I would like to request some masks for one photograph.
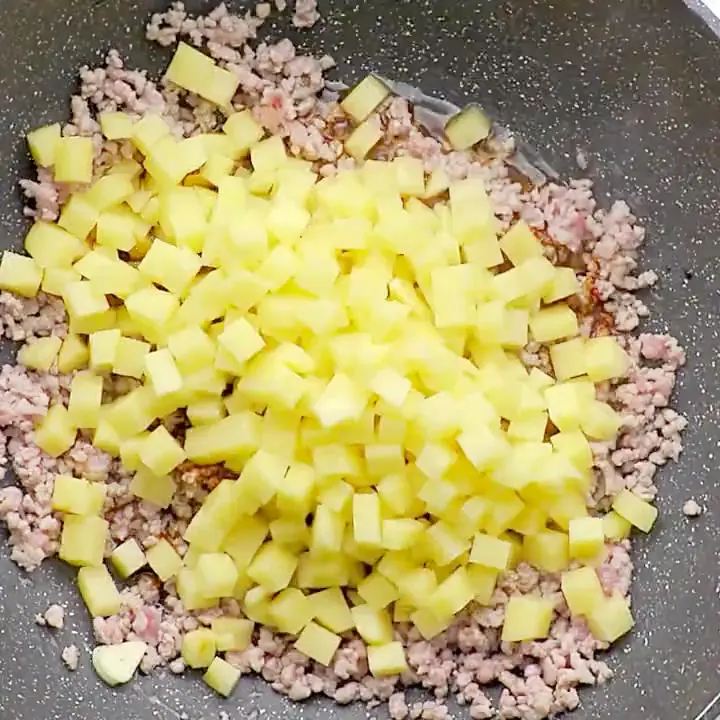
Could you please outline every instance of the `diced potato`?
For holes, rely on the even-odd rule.
[[[382,139],[384,132],[378,120],[374,118],[369,118],[355,129],[345,141],[344,146],[347,154],[359,161],[363,160],[374,146]]]
[[[580,420],[580,425],[584,433],[590,438],[594,440],[611,440],[615,438],[619,430],[623,424],[623,418],[607,404],[599,401],[591,401],[584,406],[582,416]]]
[[[501,637],[504,642],[519,642],[546,638],[548,636],[553,615],[553,605],[551,601],[542,598],[531,596],[511,596],[505,611],[505,618]]]
[[[473,589],[475,602],[481,605],[490,605],[493,594],[496,586],[498,575],[497,571],[477,565],[469,565],[467,568],[468,577]]]
[[[604,642],[612,643],[631,630],[634,625],[634,620],[626,599],[620,594],[616,592],[609,598],[605,598],[592,609],[587,616],[587,620],[590,630],[596,638]]]
[[[79,515],[95,515],[102,509],[105,493],[105,487],[100,484],[92,484],[85,480],[65,475],[57,475],[54,482],[52,500],[52,508],[57,511]]]
[[[452,616],[443,618],[439,618],[426,608],[422,608],[412,613],[411,618],[412,623],[426,640],[431,640],[449,627],[453,620]]]
[[[84,184],[92,181],[93,173],[93,158],[94,152],[92,138],[80,136],[69,136],[61,139],[55,147],[54,170],[54,178],[57,183],[73,183]]]
[[[194,570],[186,567],[179,570],[174,580],[179,598],[182,602],[185,609],[189,611],[196,610],[201,610],[216,607],[218,602],[216,598],[208,598],[203,595],[201,584]]]
[[[623,540],[630,536],[632,524],[613,510],[612,510],[602,517],[603,531],[606,539],[614,541]]]
[[[213,633],[215,637],[218,652],[241,652],[249,647],[252,641],[254,626],[252,621],[245,619],[226,617],[217,617],[212,620],[211,627]]]
[[[333,587],[315,593],[310,597],[314,611],[314,618],[318,623],[334,633],[342,633],[354,628],[354,620],[344,595],[339,588]]]
[[[595,569],[591,567],[585,567],[563,573],[561,583],[562,591],[569,609],[573,615],[588,615],[597,607],[604,602],[605,597],[600,580]]]
[[[509,567],[512,550],[511,544],[503,540],[481,533],[477,533],[474,538],[473,544],[470,556],[470,562],[489,568],[499,570],[505,570]]]
[[[366,604],[356,606],[351,609],[351,613],[358,633],[367,644],[374,645],[383,645],[393,640],[392,625],[389,613],[385,610],[377,610]]]
[[[346,96],[341,102],[341,107],[357,125],[362,122],[390,95],[390,90],[385,83],[373,75],[369,75],[357,84]]]
[[[159,476],[168,474],[186,459],[186,455],[182,447],[172,436],[165,427],[161,425],[152,432],[143,442],[140,452],[140,457],[144,465],[154,473]]]
[[[207,553],[200,556],[195,567],[198,579],[200,580],[203,593],[208,597],[218,598],[231,597],[238,578],[238,571],[231,557],[224,553]]]
[[[574,337],[579,329],[577,317],[573,310],[565,304],[557,304],[542,309],[530,317],[529,325],[534,341],[541,343],[546,343],[564,338]]]
[[[226,324],[224,329],[218,338],[218,345],[230,353],[235,361],[240,364],[245,362],[262,350],[265,346],[265,342],[262,337],[248,321],[242,318],[230,324]]]
[[[170,350],[163,348],[158,350],[152,351],[145,355],[144,359],[145,369],[145,374],[154,392],[159,398],[180,391],[183,386],[183,381]]]
[[[133,134],[133,121],[131,117],[125,113],[119,112],[106,112],[100,114],[99,118],[101,129],[107,140],[115,140],[130,139]]]
[[[146,555],[147,563],[160,580],[164,582],[177,575],[183,566],[182,559],[173,546],[166,539],[160,539],[156,545],[147,550]]]
[[[454,150],[466,150],[489,136],[491,129],[492,123],[480,107],[475,104],[470,104],[450,119],[445,125],[445,133]]]
[[[147,560],[145,554],[140,546],[134,538],[130,538],[114,549],[110,556],[110,560],[115,571],[122,580],[125,580],[147,564]]]
[[[54,224],[42,221],[38,221],[33,224],[25,238],[24,245],[26,251],[40,268],[45,269],[54,267],[59,268],[66,268],[71,266],[73,262],[83,255],[87,248],[83,242],[58,226]],[[16,264],[13,268],[13,272],[21,271],[19,285],[21,291],[29,285],[32,276],[33,284],[35,275],[31,275],[29,266]],[[9,255],[7,250],[2,257]]]
[[[56,123],[38,128],[28,133],[26,138],[30,152],[36,164],[40,167],[48,168],[54,166],[58,146],[61,140],[61,127],[59,123]]]
[[[599,517],[582,517],[569,520],[569,548],[570,556],[580,560],[592,560],[598,557],[603,549],[605,540],[602,521]]]
[[[214,633],[208,628],[201,628],[188,632],[183,638],[181,652],[183,659],[188,666],[195,669],[209,667],[215,658],[217,650],[216,642]]]
[[[294,646],[299,651],[323,665],[330,666],[333,657],[340,644],[341,640],[340,636],[333,633],[321,626],[313,622],[309,622],[303,629]]]
[[[640,498],[629,490],[624,489],[613,499],[612,508],[616,513],[634,526],[646,533],[650,532],[658,516],[658,510],[654,506]]]
[[[125,305],[131,318],[135,322],[146,338],[152,342],[162,335],[170,325],[171,319],[178,310],[179,304],[177,297],[167,292],[154,287],[139,289],[125,299]]]
[[[394,675],[398,675],[408,669],[404,648],[401,642],[396,641],[380,646],[372,646],[368,648],[368,664],[371,674],[376,677],[384,677]]]
[[[58,356],[57,363],[58,371],[63,374],[69,373],[85,366],[89,360],[89,350],[86,344],[78,335],[68,334],[61,346]]]
[[[411,548],[419,541],[425,529],[425,525],[421,521],[410,518],[394,518],[382,520],[382,543],[383,547],[389,550],[402,550]]]
[[[629,359],[627,354],[619,345],[615,337],[607,336],[588,339],[584,347],[585,355],[585,366],[587,374],[593,382],[597,383],[612,379],[620,378],[626,375],[629,365]]]
[[[586,374],[586,365],[585,340],[581,338],[577,338],[559,343],[550,346],[550,356],[556,379],[561,381],[580,376]]]
[[[160,508],[167,508],[171,503],[176,491],[176,485],[174,480],[168,475],[156,476],[145,468],[139,468],[131,482],[129,488],[132,493],[143,500],[150,502]]]
[[[59,352],[62,342],[61,338],[54,336],[49,337],[40,338],[29,344],[24,345],[19,351],[17,357],[17,362],[26,367],[43,372],[49,372]]]
[[[135,190],[131,177],[121,173],[108,174],[98,180],[84,195],[85,199],[99,212],[103,212],[122,204],[132,196]],[[130,213],[126,213],[126,217],[135,218]]]
[[[531,258],[543,256],[543,246],[525,221],[519,220],[507,231],[500,241],[501,249],[511,262],[516,266]]]
[[[297,588],[285,588],[271,602],[269,611],[275,626],[282,632],[295,635],[313,620],[314,609],[310,598]]]
[[[58,457],[68,450],[74,444],[77,430],[64,406],[60,405],[52,405],[46,415],[34,433],[34,442],[45,452],[53,457]]]
[[[63,524],[60,545],[58,553],[60,559],[71,565],[97,567],[102,565],[108,528],[108,523],[102,518],[94,516],[65,516]]]
[[[248,567],[247,575],[271,592],[276,592],[288,586],[298,563],[297,557],[286,548],[274,542],[267,542],[258,552]]]
[[[445,617],[452,616],[461,611],[475,596],[475,588],[465,567],[459,567],[440,583],[437,588],[428,599],[427,608],[437,617]]]
[[[236,149],[239,154],[245,154],[253,145],[261,140],[265,133],[263,127],[254,119],[250,110],[243,110],[229,116],[223,127],[223,131],[231,138]]]
[[[28,257],[6,250],[3,254],[0,263],[0,289],[28,297],[34,297],[37,293],[43,278],[43,271],[40,266],[32,257]]]
[[[118,343],[112,369],[114,374],[140,379],[144,376],[146,358],[151,348],[150,344],[136,339],[125,337],[121,337]]]
[[[95,647],[92,653],[92,662],[93,668],[99,677],[108,685],[112,687],[129,682],[133,677],[148,649],[147,643],[140,641],[128,641],[113,645],[103,645]]]
[[[107,568],[103,564],[96,567],[80,567],[77,579],[79,591],[92,617],[112,616],[119,612],[121,608],[121,597]]]
[[[90,367],[97,372],[108,372],[112,369],[121,337],[120,331],[116,329],[98,331],[91,334],[89,338],[90,362]]]
[[[556,267],[552,278],[550,282],[545,288],[542,298],[544,302],[549,304],[576,294],[580,291],[581,287],[578,278],[574,269],[569,267]]]
[[[458,436],[457,442],[464,454],[477,470],[483,471],[494,465],[509,453],[510,445],[502,434],[484,425],[467,429]]]
[[[96,428],[99,420],[103,386],[103,378],[89,371],[84,371],[76,374],[72,381],[68,409],[69,418],[73,425],[79,428]]]
[[[229,697],[235,688],[242,674],[241,670],[232,665],[225,660],[219,657],[215,657],[212,661],[203,675],[203,681],[210,687],[224,697]]]
[[[355,541],[361,546],[382,547],[382,521],[379,496],[375,493],[355,494],[353,498],[353,532]]]
[[[358,585],[358,593],[363,600],[371,607],[377,610],[385,608],[399,598],[399,594],[398,590],[393,583],[383,576],[376,572],[373,572]]]
[[[526,561],[539,569],[549,572],[559,572],[567,568],[569,560],[569,544],[568,537],[564,533],[551,530],[545,530],[535,535],[523,537],[523,556]]]

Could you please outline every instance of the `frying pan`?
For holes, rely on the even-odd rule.
[[[720,690],[719,511],[716,468],[719,438],[720,381],[715,363],[720,321],[718,223],[720,216],[720,42],[703,20],[678,0],[613,0],[609,2],[452,0],[328,0],[321,4],[323,20],[311,35],[298,35],[280,23],[269,30],[272,38],[287,34],[306,48],[330,52],[339,62],[338,76],[351,82],[371,69],[462,105],[471,98],[493,108],[498,118],[538,149],[564,178],[579,173],[574,161],[579,148],[590,159],[589,175],[597,182],[599,199],[626,198],[650,231],[644,262],[661,273],[661,284],[645,298],[653,313],[649,329],[673,332],[688,349],[689,365],[680,380],[675,403],[690,419],[683,459],[662,472],[658,531],[636,542],[637,573],[632,593],[639,625],[609,658],[618,675],[609,686],[585,691],[574,720],[627,718],[715,720],[720,708],[712,702]],[[224,710],[233,718],[292,715],[356,718],[368,716],[365,706],[337,709],[322,700],[294,707],[258,681],[244,679],[232,700],[223,703],[196,678],[146,677],[113,692],[94,677],[85,651],[78,671],[71,675],[60,662],[61,648],[70,643],[90,649],[91,633],[68,570],[51,562],[29,577],[16,570],[4,547],[0,553],[0,714],[1,720],[216,720]],[[169,55],[142,40],[143,25],[150,13],[165,9],[165,0],[2,0],[0,12],[0,236],[3,249],[20,245],[25,223],[16,186],[18,174],[30,171],[22,136],[31,127],[64,118],[79,65],[99,62],[109,47],[118,47],[133,65],[159,70]],[[32,618],[56,600],[70,608],[64,631],[36,627]],[[689,497],[702,498],[709,511],[698,521],[689,521],[680,510]],[[192,11],[212,9],[209,2],[187,2]]]

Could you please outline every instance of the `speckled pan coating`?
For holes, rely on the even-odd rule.
[[[300,41],[337,57],[343,78],[358,77],[370,68],[460,103],[472,97],[491,106],[505,125],[514,128],[563,174],[577,172],[574,162],[578,149],[586,153],[601,192],[627,198],[650,230],[645,262],[661,272],[661,282],[649,299],[656,329],[669,329],[688,348],[689,364],[680,384],[678,407],[691,418],[682,462],[661,475],[660,526],[647,542],[640,541],[634,597],[640,627],[615,653],[616,678],[610,686],[585,693],[575,720],[634,718],[665,720],[696,718],[720,690],[718,554],[720,549],[718,462],[720,458],[720,384],[716,362],[720,321],[720,78],[720,41],[678,0],[614,0],[594,3],[468,0],[326,0],[320,30]],[[193,677],[145,679],[119,691],[111,691],[92,676],[87,651],[91,635],[67,570],[51,565],[26,579],[10,564],[4,548],[0,552],[0,714],[1,720],[217,720],[224,709],[233,719],[266,716],[361,718],[365,708],[331,709],[323,702],[293,707],[259,683],[244,679],[234,699],[224,705]],[[77,66],[95,61],[111,46],[116,46],[137,65],[158,68],[165,56],[142,41],[142,25],[150,12],[164,8],[166,0],[1,0],[0,53],[0,234],[3,248],[18,245],[23,228],[16,176],[27,169],[22,135],[29,127],[63,117]],[[32,617],[56,600],[70,608],[64,631],[36,627]],[[61,648],[73,642],[83,649],[79,672],[69,675],[60,661]],[[709,510],[700,520],[689,521],[681,512],[688,497],[700,498]],[[192,9],[210,9],[210,3],[187,2]]]

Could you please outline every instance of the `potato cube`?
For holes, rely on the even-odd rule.
[[[449,617],[459,612],[475,597],[475,589],[465,567],[459,567],[440,583],[437,588],[428,599],[427,608],[437,617]]]
[[[309,622],[303,629],[294,646],[299,651],[323,665],[330,666],[334,655],[336,651],[340,646],[341,638],[323,627],[313,622]]]
[[[63,342],[58,355],[57,363],[58,371],[63,374],[72,372],[85,366],[89,359],[89,351],[87,346],[79,336],[69,333]]]
[[[385,608],[393,602],[398,599],[400,595],[395,585],[389,580],[377,572],[374,572],[369,575],[359,584],[357,589],[360,596],[369,606],[377,610]]]
[[[338,553],[315,553],[309,552],[303,554],[299,557],[295,583],[299,588],[308,589],[339,587],[346,586],[350,581],[350,569],[352,564],[347,557]]]
[[[223,132],[230,137],[237,152],[241,155],[246,153],[250,147],[260,141],[265,133],[264,129],[254,118],[250,110],[243,110],[229,116],[223,127]]]
[[[503,434],[483,425],[478,425],[471,428],[469,427],[457,437],[457,442],[466,457],[478,471],[484,471],[496,464],[510,452],[510,445]]]
[[[416,466],[426,477],[432,480],[438,480],[442,478],[456,460],[458,456],[451,447],[446,444],[438,443],[426,443],[416,458]]]
[[[266,296],[269,290],[268,284],[258,275],[243,268],[237,268],[228,275],[228,294],[232,306],[242,312],[246,312],[251,309],[257,306],[260,301]]]
[[[69,515],[64,518],[60,544],[58,552],[60,559],[71,565],[96,567],[102,565],[108,528],[108,523],[102,518],[95,516],[75,516]]]
[[[269,611],[275,626],[282,632],[294,635],[298,633],[313,620],[314,609],[311,600],[300,590],[296,588],[285,588],[271,602]]]
[[[54,405],[49,408],[45,417],[35,431],[33,440],[38,447],[52,457],[58,457],[68,450],[73,444],[75,440],[77,429],[73,423],[66,408],[61,405]]]
[[[499,573],[495,570],[477,565],[470,565],[466,567],[468,575],[469,581],[473,589],[475,602],[481,605],[490,605],[494,592],[496,586]]]
[[[561,381],[580,376],[586,373],[586,365],[585,340],[581,338],[576,338],[550,346],[550,356],[556,379]]]
[[[89,371],[84,371],[76,374],[72,381],[68,408],[69,420],[78,428],[95,428],[98,422],[102,398],[103,378]]]
[[[140,453],[140,457],[144,465],[156,475],[160,476],[168,474],[186,459],[186,454],[180,445],[164,426],[160,425],[143,441]]]
[[[121,608],[121,597],[109,572],[103,564],[96,567],[81,567],[78,572],[77,580],[79,591],[92,617],[99,617],[115,615]]]
[[[624,489],[613,499],[612,508],[615,512],[634,526],[646,533],[650,532],[658,516],[658,510],[654,506],[640,498],[629,490]]]
[[[204,97],[203,92],[207,89],[212,71],[215,66],[213,59],[182,41],[178,46],[169,65],[165,75],[166,79],[186,90],[195,93]]]
[[[574,311],[564,304],[558,304],[540,310],[530,317],[529,325],[534,341],[541,343],[546,343],[564,338],[569,338],[577,335],[579,329],[577,317]]]
[[[10,251],[5,251],[0,262],[0,289],[28,297],[34,297],[37,293],[43,278],[43,271],[33,258],[20,255]]]
[[[52,498],[52,509],[56,511],[78,515],[95,515],[101,510],[104,499],[104,486],[91,484],[86,480],[64,475],[57,475],[54,482]],[[96,491],[95,487],[100,488],[101,492]]]
[[[547,403],[550,420],[561,432],[572,432],[579,429],[582,415],[585,405],[576,385],[572,383],[559,383],[547,388],[544,393],[544,397]]]
[[[90,367],[97,372],[107,372],[111,371],[115,361],[121,336],[120,330],[112,329],[92,333],[89,338],[90,363]]]
[[[366,406],[367,398],[360,388],[346,375],[342,373],[336,373],[314,404],[312,410],[324,428],[330,428],[347,421],[358,420]]]
[[[288,586],[298,563],[298,558],[286,548],[274,542],[267,542],[258,552],[250,564],[247,571],[248,576],[270,592],[277,592]]]
[[[244,464],[240,479],[254,496],[263,504],[269,503],[273,498],[277,490],[283,482],[289,466],[288,460],[282,456],[261,448]]]
[[[613,440],[623,424],[623,418],[607,404],[599,401],[592,401],[584,405],[580,423],[581,428],[588,437],[594,440]]]
[[[377,118],[370,118],[354,129],[344,143],[346,153],[358,161],[363,160],[374,146],[382,139],[384,132]]]
[[[55,148],[54,169],[54,180],[59,183],[76,183],[83,184],[92,182],[93,172],[93,158],[94,152],[92,138],[79,136],[62,137]]]
[[[242,412],[231,415],[215,424],[190,429],[186,432],[185,449],[189,460],[201,464],[212,464],[222,462],[235,457],[247,457],[259,448],[260,424],[260,417],[251,412]]]
[[[250,150],[250,158],[255,172],[262,174],[276,171],[287,162],[287,155],[284,143],[280,136],[275,135],[259,142],[252,146]]]
[[[580,560],[592,560],[598,557],[604,548],[604,535],[602,521],[599,517],[580,517],[569,520],[569,546],[570,556]]]
[[[100,114],[99,119],[102,132],[106,139],[112,140],[131,139],[133,132],[133,119],[125,113],[121,112],[105,112]]]
[[[168,541],[163,538],[146,552],[147,563],[159,578],[162,583],[174,577],[183,568],[183,563],[182,559],[175,549]]]
[[[207,398],[209,399],[201,400],[192,403],[187,406],[186,411],[190,423],[194,426],[212,424],[222,419],[227,413],[224,405],[221,399]]]
[[[17,359],[18,364],[23,365],[28,368],[43,372],[49,372],[57,356],[63,340],[56,336],[51,337],[39,338],[33,342],[22,346],[18,352]]]
[[[450,564],[463,554],[470,546],[469,540],[460,536],[450,524],[444,520],[440,520],[426,530],[425,542],[429,555],[439,567],[445,566]]]
[[[125,305],[132,320],[136,322],[145,337],[152,342],[163,335],[166,331],[174,314],[178,311],[179,303],[177,297],[168,292],[152,287],[137,290],[125,299]]]
[[[422,608],[412,613],[410,617],[413,624],[426,640],[431,640],[449,627],[453,620],[453,616],[443,618],[439,618],[430,610],[426,608]]]
[[[139,240],[145,235],[146,226],[142,224],[142,220],[127,208],[120,207],[106,210],[101,213],[97,221],[96,232],[96,238],[99,246],[110,248],[126,252],[131,251]]]
[[[602,517],[603,531],[606,539],[616,541],[626,539],[630,535],[632,524],[613,510],[612,510]]]
[[[605,597],[601,583],[596,570],[591,567],[585,567],[563,573],[561,583],[562,591],[569,609],[573,615],[588,615],[597,607],[604,602]]]
[[[172,355],[169,349],[163,348],[150,352],[145,355],[144,361],[145,367],[145,374],[154,392],[159,398],[180,391],[183,386],[183,380]]]
[[[251,620],[229,617],[217,617],[212,620],[211,624],[211,628],[216,640],[217,650],[220,652],[241,652],[249,647],[252,641],[252,637],[254,628],[254,624]]]
[[[323,626],[334,633],[342,633],[354,628],[354,621],[349,607],[342,591],[337,586],[320,591],[309,596],[314,613],[314,619]]]
[[[147,560],[145,554],[140,546],[134,538],[130,538],[118,546],[117,546],[110,556],[110,560],[115,571],[122,580],[125,580],[147,564]]]
[[[523,556],[526,561],[538,569],[550,572],[559,572],[567,568],[569,560],[569,544],[567,534],[551,530],[546,530],[531,536],[524,536],[523,541]]]
[[[40,167],[46,168],[54,166],[57,149],[61,139],[61,127],[59,123],[56,123],[38,128],[28,133],[26,138],[31,155],[36,164]]]
[[[136,389],[114,401],[107,409],[107,413],[103,419],[107,420],[121,438],[128,438],[138,434],[147,428],[156,418],[152,408],[157,399],[150,388],[142,387]]]
[[[383,547],[389,550],[402,550],[414,547],[421,537],[425,529],[425,525],[421,521],[410,518],[394,518],[382,520],[382,543]]]
[[[372,547],[382,547],[382,522],[379,497],[375,492],[366,494],[355,494],[353,498],[353,533],[355,541],[360,545],[364,545]]]
[[[215,658],[217,650],[215,637],[212,631],[208,628],[200,628],[187,633],[183,638],[181,652],[186,665],[195,669],[209,667]]]
[[[510,543],[500,539],[481,533],[477,533],[474,538],[473,545],[470,556],[470,562],[475,563],[492,569],[501,570],[505,570],[509,568],[512,551],[512,547]]]
[[[393,637],[392,625],[389,613],[386,609],[378,610],[366,604],[356,606],[351,609],[351,613],[358,633],[367,644],[374,645],[383,645],[392,641]]]
[[[179,296],[184,294],[199,271],[201,266],[201,260],[192,250],[184,246],[178,247],[156,239],[138,266],[139,272],[149,280],[163,287],[175,295]]]
[[[341,102],[341,109],[357,124],[362,122],[390,95],[390,90],[384,82],[371,74],[355,85]]]
[[[582,289],[580,283],[574,269],[569,267],[555,267],[553,276],[550,282],[545,286],[542,298],[543,302],[548,303],[553,303],[576,294]]]
[[[203,680],[206,684],[225,698],[229,697],[238,683],[242,673],[241,670],[219,657],[215,657],[212,661],[203,675]]]
[[[511,596],[505,611],[505,619],[501,637],[503,642],[518,642],[542,639],[548,636],[553,615],[553,605],[551,601],[541,598],[530,596]]]
[[[265,346],[265,342],[262,337],[245,318],[241,318],[229,324],[226,324],[224,329],[218,338],[218,345],[228,351],[236,362],[240,364],[245,362],[262,350]]]
[[[303,463],[291,463],[285,476],[284,482],[278,487],[275,501],[280,513],[287,516],[297,516],[304,517],[310,512],[315,488],[315,472],[311,466]]]
[[[116,208],[131,197],[135,191],[135,186],[133,185],[132,178],[122,173],[115,173],[106,175],[98,180],[84,195],[86,199],[98,212],[102,212],[112,208]],[[126,212],[127,217],[134,218],[134,216]],[[140,171],[139,166],[135,166]]]
[[[543,256],[543,246],[525,221],[519,220],[507,231],[500,241],[500,245],[504,253],[515,266],[519,265],[530,258]]]
[[[196,610],[201,610],[216,607],[218,603],[217,599],[205,597],[202,592],[202,587],[194,570],[186,567],[179,570],[174,580],[179,598],[182,602],[185,609],[189,611]]]
[[[311,532],[311,550],[317,553],[323,552],[328,553],[339,552],[342,546],[343,535],[345,524],[345,519],[338,513],[333,511],[327,505],[321,504],[316,507],[314,514]]]
[[[591,632],[597,639],[608,643],[612,643],[631,630],[634,625],[634,620],[627,601],[620,593],[616,592],[609,598],[605,598],[592,609],[587,616],[587,622]]]
[[[140,379],[144,376],[146,357],[150,351],[151,347],[148,343],[128,337],[121,337],[118,344],[112,369],[112,372],[118,375]]]
[[[592,381],[596,383],[625,376],[629,367],[629,358],[627,354],[619,345],[616,338],[609,336],[588,339],[584,347],[586,372]]]
[[[213,362],[216,351],[215,344],[199,326],[191,326],[170,335],[167,342],[169,349],[182,373],[186,374],[201,370]]]
[[[195,567],[196,572],[205,596],[215,598],[232,597],[234,589],[238,579],[238,571],[231,557],[224,553],[207,553],[200,556]]]
[[[81,275],[73,268],[49,268],[43,272],[40,289],[47,294],[54,295],[61,297],[64,296],[66,286],[71,283],[76,282],[82,279]]]
[[[369,387],[375,393],[384,401],[394,407],[401,407],[405,401],[412,386],[412,382],[391,368],[383,368],[377,372],[370,382]]]
[[[70,267],[72,263],[84,254],[87,248],[82,241],[56,225],[47,222],[37,221],[31,227],[25,238],[24,245],[26,251],[40,268],[45,269],[53,267],[60,268]],[[22,265],[21,287],[25,286],[30,282],[31,276],[28,266]],[[12,269],[17,272],[17,264]],[[35,275],[31,275],[33,284]]]
[[[145,468],[139,468],[131,481],[129,489],[134,495],[163,509],[168,507],[172,501],[176,491],[176,485],[174,480],[168,475],[156,476]]]
[[[368,664],[371,674],[376,677],[385,677],[400,674],[408,669],[405,653],[402,643],[398,641],[394,641],[384,645],[368,647],[367,651],[368,657]]]

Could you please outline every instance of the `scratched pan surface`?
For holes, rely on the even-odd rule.
[[[503,123],[517,131],[565,177],[573,173],[577,149],[586,153],[602,199],[625,196],[650,229],[645,262],[661,273],[661,283],[648,297],[654,329],[670,329],[688,349],[689,365],[681,380],[677,404],[691,418],[682,462],[661,473],[661,522],[651,538],[637,542],[637,572],[633,595],[639,621],[637,631],[610,657],[618,676],[609,686],[585,692],[575,720],[715,718],[718,708],[706,709],[720,689],[718,570],[720,542],[717,480],[720,386],[715,360],[720,320],[718,229],[720,186],[720,43],[704,23],[678,0],[612,0],[606,3],[453,0],[327,0],[318,30],[300,40],[309,48],[332,53],[340,63],[338,77],[353,79],[372,69],[459,103],[473,98],[492,106]],[[293,708],[258,682],[244,680],[234,698],[225,704],[205,690],[198,678],[147,677],[119,691],[111,691],[94,678],[89,663],[90,632],[67,571],[51,563],[29,577],[19,573],[0,550],[0,719],[5,720],[179,720],[215,720],[224,709],[233,717],[298,715],[361,719],[365,708],[334,709],[324,701]],[[115,45],[136,65],[158,69],[168,56],[143,42],[141,28],[148,14],[165,6],[163,0],[0,0],[0,236],[3,248],[19,246],[23,225],[15,177],[28,169],[22,136],[29,127],[63,118],[78,66],[96,61]],[[33,623],[33,616],[57,600],[71,609],[65,630],[51,634]],[[80,671],[70,676],[60,661],[61,648],[72,642],[83,648]],[[703,499],[710,512],[692,524],[682,516],[681,506],[688,497]],[[190,2],[192,9],[210,9],[210,3]]]

